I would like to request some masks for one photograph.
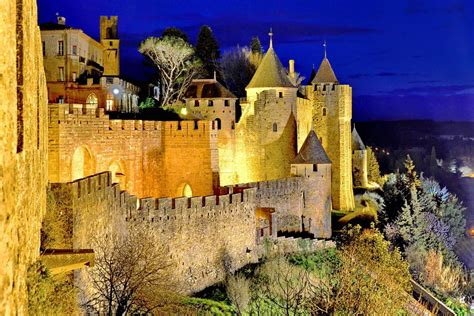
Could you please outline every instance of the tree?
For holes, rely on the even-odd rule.
[[[225,52],[222,58],[221,63],[222,70],[224,81],[229,90],[239,97],[244,97],[246,93],[244,88],[247,86],[255,72],[256,68],[250,61],[251,52],[247,47],[239,48],[241,47],[236,47]]]
[[[175,37],[183,39],[184,41],[189,43],[189,39],[186,33],[179,29],[180,28],[172,27],[167,27],[162,33],[162,37]]]
[[[228,296],[232,303],[236,308],[240,316],[247,312],[248,307],[250,303],[250,281],[243,275],[239,274],[235,274],[228,277],[226,284],[226,291]]]
[[[158,69],[160,73],[161,89],[161,105],[166,106],[176,100],[181,100],[192,81],[195,78],[202,72],[201,63],[194,56],[194,50],[192,46],[179,37],[169,37],[167,36],[162,38],[150,37],[140,44],[139,51],[150,59]]]
[[[221,56],[220,52],[219,45],[210,27],[204,24],[200,29],[198,36],[196,47],[196,56],[202,60],[204,68],[208,77],[213,76],[214,70],[218,75],[220,72],[218,66],[218,60]]]
[[[167,260],[168,254],[163,245],[165,243],[159,241],[157,235],[151,228],[144,224],[142,225],[130,225],[126,234],[112,233],[95,241],[94,249],[96,254],[95,265],[89,273],[93,289],[93,293],[85,306],[91,313],[101,313],[106,312],[107,315],[122,315],[135,312],[151,312],[155,307],[153,298],[164,292],[170,285],[169,264]]]
[[[381,184],[381,180],[380,169],[379,164],[375,155],[371,147],[367,147],[367,156],[368,176],[368,180],[376,183]]]
[[[392,250],[390,243],[384,239],[382,234],[375,229],[361,230],[359,226],[347,231],[346,243],[342,245],[340,252],[341,256],[341,264],[337,276],[337,287],[334,293],[334,308],[335,314],[369,315],[396,315],[400,310],[404,309],[409,297],[410,285],[410,276],[407,263],[402,257],[397,248]]]
[[[256,36],[251,39],[250,48],[252,53],[257,54],[263,54],[263,49],[260,41],[258,37]]]

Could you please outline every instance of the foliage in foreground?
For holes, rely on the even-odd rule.
[[[57,276],[53,278],[46,267],[39,260],[29,267],[27,275],[28,303],[28,310],[30,315],[62,315],[75,314],[77,311],[76,294],[76,290],[73,284],[72,279],[68,276]]]
[[[403,310],[409,297],[407,293],[410,288],[408,266],[397,249],[391,250],[389,242],[375,229],[362,230],[358,227],[347,231],[346,236],[339,249],[326,249],[311,253],[302,253],[290,256],[278,256],[269,258],[251,274],[238,273],[229,277],[226,283],[227,294],[238,314],[267,315],[357,314],[396,314]]]

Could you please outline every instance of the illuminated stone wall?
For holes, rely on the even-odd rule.
[[[307,95],[313,105],[313,122],[314,128],[322,144],[332,163],[332,202],[334,209],[343,210],[349,210],[354,208],[354,202],[352,178],[352,144],[351,129],[352,107],[352,89],[349,85],[329,84],[319,84],[314,86],[307,86]]]
[[[39,256],[41,223],[46,207],[47,165],[47,108],[46,83],[44,74],[40,34],[37,25],[37,9],[35,1],[25,0],[0,0],[0,44],[0,96],[2,100],[0,104],[0,279],[0,315],[27,315],[26,271],[28,267]]]
[[[224,262],[233,270],[257,260],[255,220],[255,189],[247,189],[241,193],[212,196],[173,199],[167,198],[156,199],[154,198],[140,199],[137,204],[137,198],[120,189],[119,185],[113,184],[110,173],[103,173],[70,183],[52,185],[53,191],[59,192],[62,197],[62,205],[68,208],[73,217],[73,228],[72,245],[78,249],[92,247],[93,239],[112,231],[125,231],[129,221],[150,223],[161,241],[168,246],[171,263],[174,268],[173,273],[179,286],[185,292],[196,292],[224,279],[225,273]],[[87,269],[76,272],[77,280],[81,286],[87,286]]]
[[[354,187],[360,187],[364,188],[368,187],[368,171],[367,150],[354,150],[352,155],[353,173]]]
[[[140,197],[160,197],[164,196],[175,197],[182,196],[185,185],[190,185],[193,195],[206,195],[213,194],[213,188],[218,185],[218,170],[217,137],[216,131],[211,122],[198,121],[172,122],[129,120],[111,120],[104,113],[103,109],[91,108],[82,105],[52,104],[49,108],[49,182],[67,182],[97,173],[110,170],[114,172],[113,180],[122,184],[122,188]]]

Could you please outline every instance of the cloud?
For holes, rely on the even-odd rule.
[[[458,85],[442,85],[444,86],[436,85],[428,85],[408,88],[404,88],[396,89],[389,91],[388,94],[393,95],[398,95],[402,96],[411,95],[421,95],[444,96],[449,96],[457,94],[469,93],[469,90],[474,88],[474,84],[462,84]]]
[[[409,119],[427,119],[439,121],[446,121],[450,120],[457,121],[474,121],[474,94],[469,94],[448,96],[416,95],[404,96],[382,95],[369,95],[355,96],[353,102],[353,113],[355,121],[380,120]]]
[[[417,73],[406,73],[386,72],[379,72],[377,73],[359,73],[353,74],[348,76],[348,78],[353,79],[357,79],[367,77],[398,77],[413,76],[417,76],[421,74]]]
[[[465,3],[457,0],[450,3],[446,3],[447,1],[440,5],[435,3],[431,0],[406,0],[407,4],[404,9],[404,13],[408,15],[435,14],[443,14],[460,15],[464,15],[467,9]]]

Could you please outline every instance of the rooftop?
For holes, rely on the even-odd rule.
[[[320,142],[314,130],[312,130],[308,135],[300,150],[298,154],[292,163],[295,164],[330,164],[331,162]]]
[[[215,79],[194,79],[185,94],[185,98],[238,98]]]
[[[262,60],[250,82],[246,88],[261,88],[284,87],[295,88],[288,77],[288,74],[271,45]]]
[[[366,150],[366,148],[363,142],[354,125],[354,127],[352,131],[352,150]]]
[[[338,83],[338,81],[329,61],[327,57],[324,57],[316,74],[314,78],[311,82],[312,84],[323,83]]]

